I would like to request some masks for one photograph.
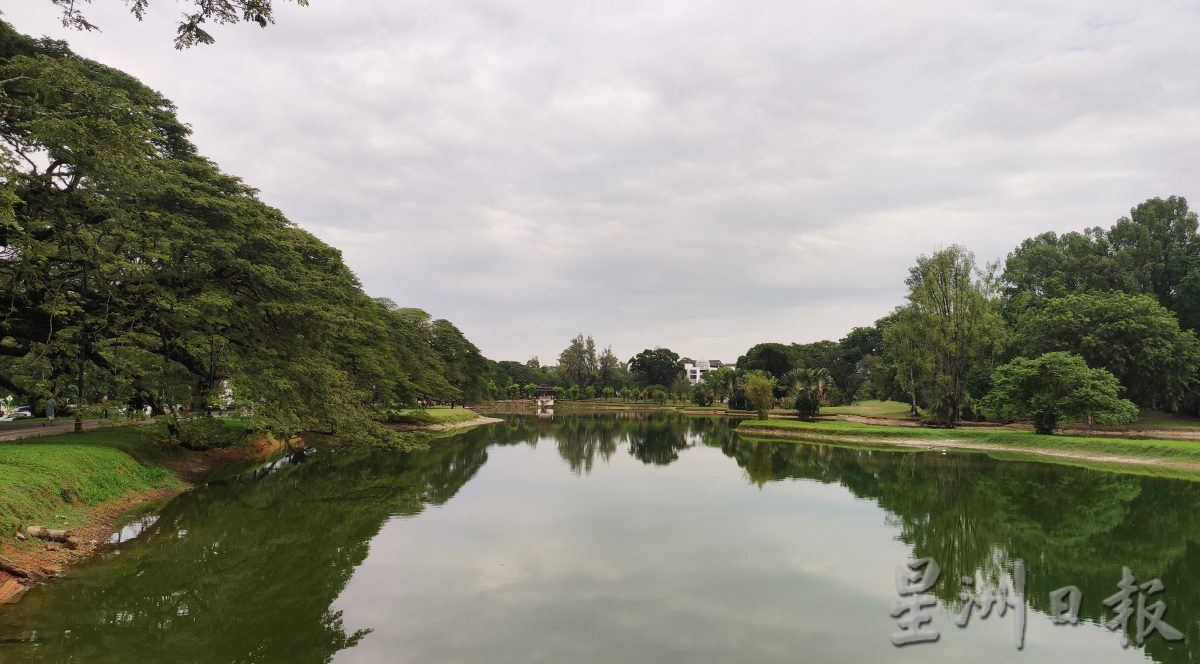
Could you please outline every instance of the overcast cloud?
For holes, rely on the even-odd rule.
[[[84,8],[101,33],[66,32],[48,0],[5,3],[4,18],[26,33],[67,39],[77,52],[134,74],[176,102],[202,152],[261,190],[262,198],[341,251],[369,292],[453,320],[490,358],[553,361],[572,336],[583,331],[625,359],[645,347],[665,345],[684,355],[732,361],[754,342],[837,339],[853,326],[869,324],[903,301],[906,271],[917,255],[953,243],[965,244],[983,261],[1000,258],[1030,234],[1109,224],[1151,196],[1200,196],[1200,6],[1195,2],[1078,0],[932,1],[717,1],[313,0],[309,9],[280,5],[275,26],[216,29],[217,44],[177,53],[171,45],[179,4],[154,0],[149,18],[139,24],[114,0]]]

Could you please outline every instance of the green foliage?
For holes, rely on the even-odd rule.
[[[820,412],[821,402],[814,390],[801,390],[796,393],[794,406],[799,417],[803,419],[810,420]]]
[[[713,388],[704,382],[701,382],[692,387],[690,394],[690,399],[692,403],[698,406],[708,406],[713,404],[714,400],[714,392]]]
[[[837,414],[856,415],[869,417],[892,418],[903,418],[910,415],[910,405],[905,403],[896,401],[862,400],[847,405],[826,407],[823,411],[829,414]]]
[[[761,343],[752,347],[743,355],[738,358],[737,363],[738,370],[749,371],[755,370],[764,372],[779,380],[796,366],[786,345],[779,343]]]
[[[84,403],[151,405],[158,412],[179,403],[199,412],[218,400],[223,381],[229,381],[238,405],[284,436],[302,430],[333,433],[346,440],[380,441],[393,435],[375,423],[386,410],[425,398],[456,403],[491,397],[493,368],[450,322],[367,296],[339,253],[258,200],[254,190],[198,155],[170,102],[123,73],[73,55],[62,43],[28,40],[0,22],[0,240],[8,258],[0,263],[6,306],[0,313],[0,387],[39,402],[52,394]]]
[[[164,432],[159,433],[159,440],[165,443],[176,444],[189,450],[204,450],[230,447],[244,442],[250,432],[244,427],[233,424],[217,417],[211,417],[201,414],[193,414],[184,416],[171,415]]]
[[[1062,419],[1083,419],[1101,424],[1124,424],[1136,419],[1138,410],[1132,402],[1119,398],[1120,384],[1110,372],[1097,368],[1089,368],[1083,358],[1066,352],[1050,352],[1033,359],[1019,358],[997,368],[993,375],[993,387],[983,401],[983,409],[998,416],[1033,419],[1037,433],[1052,434]]]
[[[1200,361],[1200,346],[1194,333],[1181,331],[1175,317],[1149,295],[1129,295],[1116,291],[1105,293],[1084,293],[1048,299],[1022,316],[1018,329],[1018,345],[1026,356],[1033,356],[1052,351],[1067,351],[1081,356],[1089,366],[1103,368],[1115,375],[1135,403],[1148,407],[1176,408],[1194,379],[1196,368]]]
[[[732,368],[724,366],[701,375],[700,379],[702,383],[711,389],[713,396],[716,401],[723,401],[729,398],[736,387],[736,372]]]
[[[436,407],[428,408],[399,409],[388,412],[387,422],[423,426],[464,422],[473,420],[479,417],[477,413],[467,408],[457,408]]]
[[[745,390],[746,396],[753,408],[757,411],[759,419],[765,420],[774,404],[774,392],[775,382],[766,373],[754,372],[747,376],[745,383]]]
[[[646,349],[639,353],[628,362],[629,369],[636,383],[640,385],[657,385],[664,386],[671,385],[678,377],[682,376],[683,370],[679,362],[680,356],[667,348]]]
[[[1184,329],[1197,330],[1200,325],[1200,240],[1197,236],[1197,216],[1181,196],[1145,200],[1107,230],[1097,227],[1060,236],[1048,233],[1026,240],[1009,255],[1005,268],[1007,308],[1012,319],[1044,298],[1056,298],[1079,293],[1118,291],[1133,295],[1142,294],[1151,296],[1176,315]]]
[[[597,377],[598,367],[598,360],[594,341],[591,336],[585,337],[579,333],[562,352],[558,358],[557,373],[560,380],[567,384],[575,384],[586,386],[593,384]]]
[[[953,424],[963,416],[968,384],[973,373],[989,373],[1003,343],[1003,321],[988,299],[988,276],[976,269],[974,254],[956,245],[919,258],[906,281],[909,287],[908,310],[902,317],[908,326],[905,342],[912,344],[899,353],[902,371],[908,374],[914,388],[919,388],[937,420]]]
[[[110,501],[156,489],[182,488],[182,484],[170,472],[153,463],[161,455],[152,432],[145,427],[125,428],[38,438],[0,445],[0,530],[10,534],[17,526],[40,525],[64,525],[75,527],[85,524],[88,510]],[[65,525],[57,516],[66,516]]]
[[[513,361],[501,361],[496,363],[494,373],[498,384],[504,385],[511,384],[518,384],[527,396],[532,394],[538,385],[548,385],[552,383],[551,377],[539,366],[531,366],[525,363]]]

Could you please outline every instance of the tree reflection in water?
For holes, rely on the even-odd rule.
[[[913,557],[934,557],[945,572],[935,591],[943,605],[958,605],[956,577],[978,571],[993,586],[1018,557],[1026,562],[1030,608],[1047,613],[1050,591],[1073,583],[1084,592],[1081,619],[1099,624],[1110,618],[1100,601],[1113,593],[1124,564],[1144,582],[1157,575],[1165,585],[1166,621],[1186,634],[1182,644],[1150,638],[1143,652],[1164,664],[1200,661],[1193,645],[1200,642],[1200,588],[1192,571],[1200,571],[1200,484],[1037,463],[1001,461],[981,455],[877,451],[816,444],[741,440],[732,432],[733,420],[658,413],[601,413],[593,416],[520,417],[438,441],[422,453],[323,450],[301,461],[206,486],[167,504],[137,541],[73,571],[66,579],[30,592],[20,604],[0,610],[0,661],[79,661],[325,662],[366,635],[346,628],[335,602],[368,552],[371,541],[390,518],[417,515],[428,505],[446,504],[487,463],[489,446],[552,444],[571,474],[597,474],[625,448],[639,463],[669,467],[696,449],[729,457],[755,486],[798,480],[840,485],[860,499],[876,502]]]

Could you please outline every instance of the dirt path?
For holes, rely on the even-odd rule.
[[[74,432],[74,419],[58,419],[52,425],[43,421],[27,423],[18,422],[0,423],[0,442],[8,442],[28,438],[69,433]],[[123,426],[130,423],[113,422],[97,419],[84,420],[84,430],[88,431],[116,426]]]
[[[834,435],[806,431],[802,433],[767,427],[738,428],[738,433],[752,436],[803,441],[863,444],[925,449],[929,450],[956,449],[969,451],[1018,453],[1077,460],[1126,465],[1134,465],[1170,468],[1200,472],[1200,463],[1125,456],[1067,450],[1059,450],[969,442],[955,439],[933,440]]]
[[[423,431],[438,432],[466,428],[486,424],[502,422],[502,419],[482,416],[479,416],[472,420],[450,423],[427,425],[401,424],[389,424],[388,428],[399,431]]]

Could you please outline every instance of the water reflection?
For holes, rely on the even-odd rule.
[[[341,612],[331,608],[355,569],[367,555],[370,541],[391,514],[416,515],[427,504],[444,504],[486,462],[486,438],[475,434],[420,454],[341,453],[317,455],[305,463],[277,464],[272,473],[252,473],[204,487],[166,505],[156,517],[144,517],[138,540],[78,569],[59,582],[31,591],[21,603],[0,612],[0,661],[141,662],[168,661],[240,662],[326,662],[338,651],[356,645],[368,631],[345,629]]]
[[[1101,602],[1116,592],[1122,565],[1129,566],[1142,582],[1158,576],[1166,586],[1167,622],[1186,634],[1183,643],[1170,643],[1154,637],[1146,642],[1145,653],[1159,662],[1200,662],[1200,620],[1200,587],[1194,582],[1200,561],[1200,485],[1192,482],[1117,474],[1039,463],[1000,461],[981,455],[864,451],[811,444],[732,440],[722,447],[756,484],[795,478],[842,485],[858,497],[873,500],[888,513],[900,539],[912,547],[912,557],[932,557],[949,573],[934,591],[945,604],[959,606],[956,577],[977,572],[994,584],[1017,558],[1027,562],[1030,607],[1048,614],[1050,591],[1073,584],[1084,592],[1080,619],[1100,625],[1114,616]]]
[[[793,443],[738,440],[728,419],[643,413],[514,418],[437,443],[422,454],[324,452],[203,487],[138,520],[140,537],[0,611],[0,661],[126,662],[131,661],[286,662],[370,661],[523,661],[533,641],[575,661],[728,661],[732,658],[792,661],[784,640],[794,627],[765,617],[782,611],[823,610],[824,595],[799,593],[777,530],[762,530],[756,517],[810,511],[823,533],[800,533],[814,560],[861,555],[830,535],[851,526],[870,529],[871,541],[898,539],[911,556],[936,558],[947,578],[934,589],[943,605],[957,605],[956,577],[977,572],[993,583],[1018,557],[1027,563],[1030,608],[1048,612],[1050,590],[1074,583],[1084,592],[1082,619],[1098,625],[1110,616],[1099,602],[1113,593],[1124,564],[1145,580],[1158,575],[1166,585],[1167,621],[1187,635],[1180,645],[1152,638],[1143,652],[1160,663],[1200,661],[1200,588],[1191,582],[1199,565],[1200,484],[966,455],[872,451]],[[583,632],[601,624],[648,625],[683,605],[712,606],[672,626],[715,641],[682,646],[670,630],[625,641]],[[868,595],[845,610],[886,619],[886,603]],[[845,592],[845,574],[807,572],[806,580]],[[852,627],[822,624],[817,631],[841,645],[856,638]],[[847,492],[867,507],[853,512],[824,505]],[[940,644],[912,661],[949,659],[952,644]],[[897,559],[858,574],[880,574],[882,591]],[[450,622],[472,623],[469,635],[433,618],[441,610]],[[569,616],[579,619],[553,636],[544,630]],[[763,492],[803,484],[822,493]],[[431,506],[453,506],[462,511],[421,515]],[[591,480],[560,485],[555,478],[574,474]],[[687,599],[699,584],[710,584],[712,593]],[[509,556],[497,542],[521,543]],[[505,611],[486,613],[487,602],[500,602]],[[595,576],[595,586],[580,587],[580,576]],[[489,449],[505,459],[488,467]],[[887,642],[884,630],[863,642]],[[475,639],[478,651],[455,651]],[[1114,659],[1122,653],[1108,633]],[[879,654],[860,651],[861,662]]]

